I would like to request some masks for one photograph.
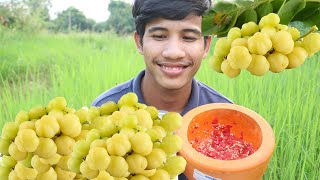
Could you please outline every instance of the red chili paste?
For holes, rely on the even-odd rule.
[[[207,156],[215,159],[224,160],[235,160],[244,158],[254,153],[254,149],[252,144],[247,142],[243,140],[243,137],[237,138],[234,134],[230,133],[231,125],[226,125],[218,123],[218,119],[214,119],[211,123],[212,128],[205,132],[208,138],[204,139],[195,138],[192,140],[190,142],[193,148],[199,152]],[[195,133],[195,130],[199,128],[199,125],[196,123],[192,128],[191,133]]]

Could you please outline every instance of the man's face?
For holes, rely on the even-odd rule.
[[[177,21],[158,18],[148,23],[145,28],[145,33],[142,40],[142,46],[140,43],[140,37],[135,33],[135,39],[139,52],[143,55],[146,66],[146,73],[145,77],[149,82],[158,87],[171,90],[178,89],[191,84],[193,78],[200,66],[203,58],[205,58],[209,50],[211,40],[210,36],[205,47],[204,43],[204,39],[201,33],[201,17],[193,15],[189,15],[185,19]]]

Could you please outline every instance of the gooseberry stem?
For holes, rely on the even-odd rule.
[[[299,37],[296,41],[299,41],[300,40],[309,34],[314,32],[318,30],[317,26],[315,25],[311,27],[310,30],[303,35]]]

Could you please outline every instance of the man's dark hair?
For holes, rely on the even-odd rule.
[[[183,19],[190,14],[194,14],[198,16],[203,16],[206,10],[208,10],[211,5],[211,0],[135,0],[132,10],[132,14],[135,20],[135,24],[136,30],[142,41],[142,37],[144,36],[146,24],[153,20],[157,18],[162,18],[172,20],[179,20]]]

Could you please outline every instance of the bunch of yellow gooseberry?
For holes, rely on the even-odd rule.
[[[276,73],[282,72],[283,70],[295,68],[303,64],[306,59],[319,51],[320,51],[320,34],[315,32],[318,28],[316,26],[312,27],[310,31],[303,36],[300,35],[300,31],[294,27],[289,27],[286,25],[280,24],[280,19],[278,15],[274,13],[271,13],[261,18],[258,24],[254,22],[249,22],[242,25],[241,29],[237,27],[231,28],[226,37],[220,38],[217,41],[214,48],[214,54],[209,61],[209,64],[211,68],[218,72],[226,74],[228,77],[232,78],[236,77],[245,69],[253,75],[262,76],[269,71]]]

